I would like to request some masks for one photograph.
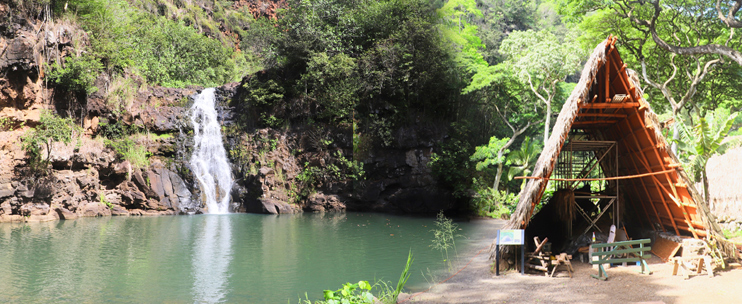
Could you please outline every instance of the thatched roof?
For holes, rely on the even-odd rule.
[[[695,237],[704,237],[710,234],[722,237],[721,231],[703,200],[682,168],[678,159],[668,148],[668,144],[662,135],[657,117],[643,97],[636,74],[626,68],[615,46],[616,38],[609,38],[597,46],[587,61],[578,83],[565,103],[557,119],[551,135],[540,156],[530,179],[520,194],[519,203],[505,229],[523,229],[529,224],[535,206],[541,201],[548,179],[554,170],[558,157],[571,131],[579,130],[595,140],[616,141],[618,145],[618,176],[653,174],[643,177],[621,180],[619,188],[629,221],[646,229],[651,229]]]
[[[742,172],[742,147],[738,147],[727,151],[725,154],[715,156],[710,158],[707,164],[707,173],[709,184],[710,207],[712,212],[718,216],[721,215],[742,219],[742,175],[739,174]]]

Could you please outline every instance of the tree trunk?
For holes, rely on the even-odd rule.
[[[677,142],[680,138],[679,129],[677,119],[673,127],[673,133],[671,146],[671,150],[673,153],[674,154],[679,157],[678,155],[677,146]]]
[[[548,103],[546,105],[546,110],[544,137],[544,146],[546,146],[549,136],[550,124],[550,120],[552,112],[551,105],[552,104]]]
[[[494,183],[493,188],[495,191],[499,191],[499,190],[498,186],[500,181],[503,168],[503,164],[499,162],[498,166]]]

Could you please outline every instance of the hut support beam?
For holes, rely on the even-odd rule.
[[[656,229],[652,223],[649,213],[647,209],[646,204],[640,204],[644,213],[647,223],[652,229],[656,231]],[[625,144],[621,145],[627,148],[626,149],[628,156],[638,174],[638,169],[628,148]],[[639,183],[641,184],[642,188],[650,201],[651,201],[648,190],[641,179],[639,179]],[[616,130],[621,128],[617,125],[615,128],[610,130],[611,134],[616,138],[616,131],[620,132],[620,130]],[[633,179],[629,179],[634,189],[638,189],[637,184]],[[639,213],[635,205],[631,203],[628,203],[634,210],[637,215],[637,217]],[[659,216],[657,212],[654,208],[654,206],[651,206],[655,213],[659,221]],[[624,137],[616,144],[623,142]],[[660,225],[664,232],[664,226]],[[626,167],[627,171],[630,169]],[[618,151],[618,145],[617,147],[617,153]],[[645,226],[642,224],[643,228]]]
[[[643,178],[639,178],[641,179],[638,179],[639,183],[641,184],[645,194],[647,197],[647,203],[649,204],[653,211],[657,219],[658,223],[662,224],[659,214],[656,208],[652,202],[651,194],[649,192],[646,185],[643,180]],[[627,147],[627,151],[629,151],[629,158],[631,161],[636,170],[639,171],[636,163],[634,160],[634,156],[629,150],[628,145]],[[660,225],[663,231],[666,231],[664,225]],[[646,208],[646,204],[642,204],[644,208]]]
[[[699,238],[692,226],[686,207],[680,202],[675,199],[673,199],[676,203],[681,209],[685,222],[688,226],[694,238]],[[657,144],[647,129],[646,125],[643,120],[639,115],[637,110],[634,114],[641,124],[646,135],[653,147],[657,147]],[[664,173],[667,179],[673,192],[671,198],[675,198],[679,197],[678,192],[675,186],[675,182],[679,179],[677,177],[673,179],[669,173]],[[658,159],[660,165],[663,171],[667,169],[662,158],[656,148],[652,149],[655,155]]]
[[[672,213],[669,208],[664,198],[664,195],[660,195],[661,200],[662,199],[665,210],[670,218],[671,222],[676,234],[680,235],[677,225],[672,216]],[[635,144],[638,151],[642,150],[641,149],[641,144],[640,144],[637,136],[634,132],[629,123],[628,120],[623,120],[626,124],[632,135],[633,141]],[[631,154],[640,154],[641,156],[640,162],[643,164],[647,172],[651,172],[648,160],[644,154],[640,152],[635,152],[631,151]],[[651,176],[654,182],[658,187],[662,187],[664,190],[664,187],[655,176]]]

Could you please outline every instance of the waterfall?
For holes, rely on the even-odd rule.
[[[191,120],[194,131],[194,147],[190,162],[191,168],[201,188],[201,199],[206,204],[209,214],[227,214],[230,201],[230,192],[233,182],[231,171],[226,152],[222,142],[221,126],[218,121],[215,106],[215,88],[209,88],[194,96],[195,101],[192,107]]]

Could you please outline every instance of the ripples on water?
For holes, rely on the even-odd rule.
[[[347,213],[343,214],[272,216],[245,214],[156,217],[152,218],[126,217],[87,218],[71,221],[17,224],[0,224],[0,302],[47,303],[56,302],[96,302],[139,303],[153,302],[194,303],[238,302],[245,303],[295,303],[308,292],[310,298],[319,299],[323,289],[337,289],[345,282],[382,279],[395,283],[404,267],[408,250],[412,249],[415,260],[409,285],[412,289],[422,289],[426,284],[421,272],[429,268],[433,270],[443,268],[441,253],[430,249],[434,219],[401,217],[381,214]],[[491,236],[490,225],[460,223],[459,251],[467,250],[467,243]]]

